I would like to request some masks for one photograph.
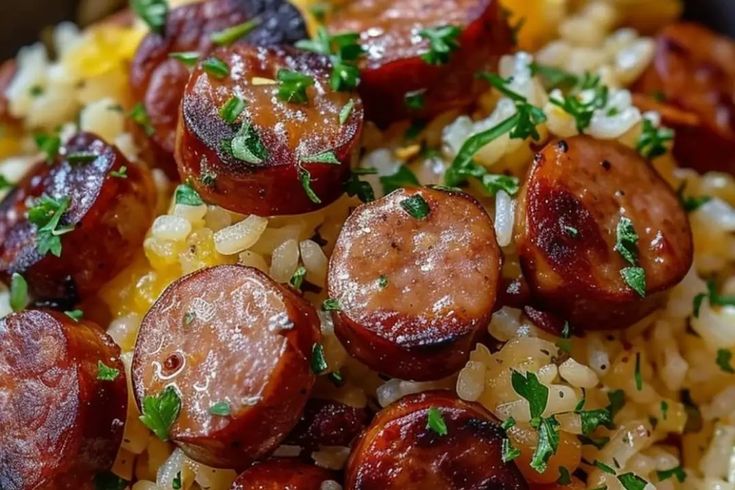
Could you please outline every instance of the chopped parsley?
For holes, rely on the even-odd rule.
[[[559,477],[556,482],[559,485],[566,486],[570,485],[572,481],[570,472],[566,467],[560,466],[559,469]]]
[[[338,301],[338,300],[332,298],[328,298],[323,301],[321,309],[322,308],[323,311],[341,311],[341,306]]]
[[[641,356],[640,352],[636,352],[635,359],[635,365],[634,376],[635,386],[638,391],[641,391],[643,387],[643,382],[641,368]]]
[[[28,209],[28,219],[32,224],[36,225],[37,231],[36,235],[38,252],[43,256],[50,253],[57,257],[60,257],[62,249],[60,236],[74,230],[74,226],[68,225],[60,225],[60,221],[63,215],[69,208],[72,199],[68,196],[57,199],[51,197],[45,194],[35,201],[32,207]]]
[[[339,113],[339,121],[340,125],[344,125],[347,121],[352,113],[354,109],[355,103],[355,99],[350,99],[342,108]]]
[[[628,267],[620,270],[621,276],[626,284],[632,289],[641,297],[646,297],[646,280],[645,269],[638,267]]]
[[[179,61],[186,66],[191,68],[191,67],[195,66],[199,59],[201,53],[194,51],[188,51],[186,52],[174,52],[169,54],[169,57],[178,61]]]
[[[668,411],[669,407],[668,403],[666,401],[662,400],[660,403],[660,409],[662,416],[662,420],[667,420]]]
[[[182,482],[181,471],[178,471],[176,475],[172,480],[172,490],[181,490],[182,486]]]
[[[383,189],[383,193],[387,195],[397,189],[405,187],[418,186],[420,185],[416,175],[406,166],[402,164],[395,173],[387,176],[381,176],[379,179]]]
[[[445,421],[441,412],[438,408],[434,407],[430,407],[427,413],[427,421],[426,428],[432,431],[440,436],[446,436],[448,433],[448,429]]]
[[[340,371],[335,371],[328,374],[327,377],[335,386],[341,386],[344,384],[344,380],[342,375]]]
[[[226,29],[213,33],[210,38],[213,43],[219,46],[227,46],[237,41],[250,33],[260,24],[260,20],[258,18],[254,18],[240,24],[226,28]]]
[[[421,55],[421,59],[427,63],[433,65],[441,65],[449,62],[451,54],[460,47],[458,39],[461,33],[460,27],[452,25],[447,25],[421,29],[418,33],[420,37],[429,41],[429,50]]]
[[[691,197],[681,196],[681,202],[683,207],[685,211],[689,213],[693,212],[697,210],[705,204],[712,200],[712,196],[705,196]]]
[[[0,175],[0,190],[3,190],[8,189],[14,187],[14,184],[13,184],[7,180],[7,179],[4,175]]]
[[[513,446],[509,438],[505,437],[502,441],[501,454],[501,459],[503,463],[507,463],[512,461],[521,455],[521,450]]]
[[[388,278],[384,275],[380,275],[378,279],[378,285],[380,289],[384,289],[388,286],[389,282]]]
[[[64,311],[64,314],[71,319],[76,322],[78,322],[82,319],[84,314],[82,310],[80,309],[76,309],[72,310]]]
[[[314,190],[311,184],[311,173],[303,167],[299,167],[297,173],[298,178],[301,184],[303,189],[310,201],[316,204],[321,204],[321,200]]]
[[[169,386],[155,396],[148,395],[144,397],[142,408],[142,415],[139,416],[140,421],[154,433],[161,440],[165,441],[169,440],[171,427],[178,417],[181,407],[181,398],[176,390],[173,386]]]
[[[223,79],[229,75],[229,66],[222,60],[214,56],[211,56],[203,61],[201,64],[203,70],[208,74],[218,79]]]
[[[610,407],[600,409],[588,410],[583,410],[585,399],[582,399],[575,409],[575,411],[580,417],[582,432],[585,436],[589,435],[599,427],[602,426],[609,428],[613,428],[613,422]]]
[[[424,220],[430,213],[430,206],[420,194],[415,194],[400,201],[400,205],[403,210],[415,219]]]
[[[101,361],[98,361],[97,368],[97,379],[104,381],[114,381],[119,376],[120,372],[118,369],[110,367],[105,364]]]
[[[66,158],[70,165],[82,165],[90,163],[96,160],[99,155],[93,152],[85,151],[80,151],[78,152],[74,152],[67,155]]]
[[[651,120],[643,118],[643,123],[642,132],[635,149],[645,158],[650,160],[663,155],[667,152],[666,144],[674,139],[674,131],[668,128],[656,128]]]
[[[716,362],[720,369],[724,372],[730,374],[735,374],[735,369],[733,369],[731,361],[733,356],[731,351],[727,349],[718,349],[716,357]]]
[[[114,170],[109,172],[109,175],[114,178],[125,179],[127,179],[128,176],[127,171],[128,170],[127,166],[123,165],[118,169],[120,170]]]
[[[545,88],[549,91],[556,88],[563,89],[571,89],[579,84],[579,77],[564,70],[554,67],[533,62],[530,66],[532,75],[540,77],[544,83]]]
[[[125,490],[128,486],[128,482],[122,479],[110,471],[104,471],[106,472],[97,473],[94,478],[94,486],[95,490]]]
[[[131,0],[131,6],[136,15],[144,21],[150,30],[158,34],[163,34],[166,23],[166,19],[168,14],[168,2],[165,0]]]
[[[174,194],[175,198],[175,203],[190,206],[199,206],[205,203],[204,202],[196,190],[187,183],[183,183],[178,185],[176,189]]]
[[[341,163],[333,150],[327,150],[317,154],[299,157],[302,163],[319,163],[333,165],[340,165]]]
[[[270,156],[256,129],[249,121],[245,120],[237,133],[230,142],[230,151],[234,158],[255,165],[262,163]]]
[[[626,490],[644,490],[648,483],[648,482],[637,475],[629,472],[618,476],[617,478],[624,488]]]
[[[209,407],[208,412],[212,415],[225,417],[231,415],[231,407],[228,401],[219,401]]]
[[[636,265],[637,263],[638,250],[637,245],[639,238],[634,228],[632,221],[623,215],[620,219],[617,225],[615,251],[619,253],[624,259],[632,265]]]
[[[538,442],[530,463],[530,466],[539,473],[544,473],[547,468],[548,462],[551,456],[556,453],[559,445],[559,424],[553,416],[548,418],[541,418],[538,430]]]
[[[319,343],[315,343],[312,347],[312,350],[310,363],[311,369],[314,374],[319,375],[324,374],[328,369],[328,364],[326,359],[323,345]]]
[[[593,464],[596,467],[602,471],[609,474],[614,475],[616,474],[616,472],[613,468],[602,462],[598,460],[595,460]]]
[[[492,73],[481,72],[478,76],[486,80],[497,90],[504,96],[513,101],[516,107],[518,119],[517,123],[513,128],[509,130],[509,135],[511,139],[525,139],[530,136],[534,140],[538,141],[540,137],[536,127],[546,121],[547,117],[541,109],[529,103],[526,98],[514,91],[508,86],[512,79],[504,79],[496,74]]]
[[[349,177],[345,182],[344,187],[345,192],[351,197],[357,196],[361,202],[366,203],[371,202],[375,200],[375,193],[370,183],[366,181],[360,180],[359,176],[368,173],[374,174],[378,172],[373,169],[353,169]]]
[[[143,103],[142,102],[135,105],[131,110],[129,114],[134,123],[143,129],[144,133],[149,137],[155,135],[155,130],[152,125],[150,117]]]
[[[44,88],[40,85],[35,85],[30,88],[29,92],[30,96],[35,98],[41,96],[44,92]]]
[[[674,476],[679,483],[683,483],[686,479],[687,475],[682,466],[680,465],[667,470],[659,471],[656,472],[659,481],[666,481]]]
[[[735,296],[721,296],[717,291],[717,287],[714,280],[709,280],[707,283],[707,293],[700,293],[695,296],[693,302],[693,313],[695,318],[698,318],[703,300],[706,298],[711,306],[735,306]]]
[[[581,134],[588,128],[591,123],[594,114],[596,110],[602,109],[607,105],[609,96],[609,91],[608,87],[602,84],[600,77],[595,75],[585,74],[585,76],[579,80],[576,90],[560,98],[551,96],[550,102],[563,110],[575,119],[577,129]],[[583,101],[583,98],[590,100]]]
[[[244,110],[246,106],[246,101],[237,95],[232,95],[220,109],[220,115],[225,122],[229,124],[233,124]]]
[[[351,91],[358,86],[360,79],[360,72],[357,63],[365,51],[359,43],[359,33],[345,33],[330,35],[324,27],[320,26],[317,31],[315,38],[310,40],[302,40],[296,43],[297,48],[329,56],[332,66],[332,70],[330,78],[330,86],[337,91]]]
[[[308,102],[307,89],[315,84],[313,77],[296,71],[285,69],[279,69],[277,73],[277,79],[279,83],[277,94],[279,99],[291,103],[304,104]]]
[[[34,135],[34,140],[39,150],[45,157],[45,162],[49,165],[53,164],[61,148],[61,137],[57,134],[38,133]]]
[[[424,99],[425,90],[415,90],[417,91],[412,91],[405,94],[404,101],[407,108],[416,111],[423,109],[425,104],[425,97]]]
[[[300,290],[307,272],[304,266],[299,266],[293,274],[289,282],[291,286],[298,290]]]
[[[29,304],[28,291],[28,286],[26,281],[22,275],[16,272],[12,274],[10,288],[10,298],[9,300],[12,311],[17,312],[22,311]]]

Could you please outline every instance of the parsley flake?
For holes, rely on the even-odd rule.
[[[97,368],[97,379],[104,381],[114,381],[119,376],[120,372],[118,369],[110,367],[105,364],[101,361],[98,361]]]
[[[427,413],[427,421],[426,428],[432,431],[440,436],[446,436],[448,433],[448,429],[445,421],[441,412],[438,408],[434,407],[430,407]]]
[[[304,266],[299,266],[293,274],[289,282],[291,286],[298,290],[300,290],[307,272]]]
[[[29,304],[28,291],[28,286],[26,281],[20,273],[12,273],[10,288],[10,304],[12,311],[17,312],[22,311]]]
[[[312,347],[311,359],[310,363],[311,369],[314,374],[319,375],[324,374],[328,369],[328,364],[326,359],[323,345],[319,343],[315,343]]]
[[[169,386],[155,396],[149,395],[145,396],[142,406],[142,415],[139,416],[140,421],[154,433],[161,440],[165,441],[169,440],[171,427],[178,417],[181,407],[181,398],[176,390],[173,386]]]
[[[204,60],[201,64],[203,70],[208,74],[218,79],[223,79],[229,75],[229,66],[222,60],[216,57],[212,56]]]
[[[299,159],[303,163],[319,163],[333,165],[340,165],[341,163],[333,150],[327,150],[314,155],[303,156]]]
[[[56,199],[45,194],[35,201],[32,207],[28,209],[28,219],[32,224],[36,225],[37,230],[36,237],[38,251],[40,255],[44,256],[50,252],[57,257],[61,257],[62,246],[60,236],[74,230],[74,226],[66,225],[60,225],[60,221],[63,215],[69,208],[72,199],[68,196]]]
[[[420,194],[415,194],[400,201],[400,205],[403,210],[415,219],[424,220],[430,213],[430,206]]]
[[[186,66],[191,68],[191,67],[195,66],[199,59],[201,53],[194,51],[189,51],[187,52],[174,52],[169,54],[169,57],[178,61],[179,61]]]
[[[301,184],[303,189],[310,201],[316,204],[320,204],[322,202],[321,200],[314,190],[311,184],[311,173],[303,167],[299,167],[297,173],[298,178]]]
[[[220,115],[225,122],[229,124],[233,124],[244,110],[246,106],[246,102],[239,95],[232,95],[220,109]]]
[[[151,120],[149,115],[144,104],[142,102],[135,105],[130,111],[129,115],[135,124],[142,128],[145,134],[149,137],[155,135],[155,129],[153,128]]]
[[[632,221],[628,217],[622,216],[617,224],[616,237],[616,243],[613,249],[617,252],[628,262],[632,265],[637,265],[637,258],[638,252],[637,245],[639,238],[634,228]]]
[[[219,401],[209,407],[208,412],[212,415],[225,417],[231,415],[231,407],[228,401]]]
[[[260,24],[260,20],[258,18],[254,18],[237,25],[229,27],[223,30],[213,33],[210,38],[213,43],[219,46],[227,46],[235,42],[249,34]]]
[[[286,102],[292,103],[303,104],[308,103],[307,89],[315,84],[313,77],[296,71],[285,69],[279,69],[277,73],[277,79],[279,83],[277,91],[278,98]]]
[[[695,296],[693,303],[693,311],[695,318],[698,318],[703,300],[708,299],[709,304],[712,306],[735,306],[735,297],[731,296],[723,296],[717,293],[717,287],[714,280],[709,280],[707,283],[707,293],[701,293]]]
[[[76,322],[79,322],[83,317],[84,312],[80,309],[73,309],[75,310],[64,311],[64,314],[71,319]]]
[[[637,475],[629,472],[618,476],[617,478],[624,488],[626,490],[644,490],[648,483],[648,482]]]
[[[642,132],[635,149],[645,158],[650,160],[663,155],[667,152],[666,144],[674,139],[674,131],[668,128],[656,128],[651,120],[644,118]]]
[[[680,465],[667,470],[659,471],[656,472],[659,481],[665,481],[671,478],[671,477],[675,477],[679,483],[683,483],[686,479],[687,475],[682,466]]]
[[[533,62],[530,66],[532,75],[540,77],[544,83],[544,87],[549,91],[550,91],[556,88],[563,89],[573,89],[579,82],[579,77],[564,70],[554,67]]]
[[[128,486],[128,482],[122,479],[110,471],[106,471],[101,473],[97,473],[94,478],[94,486],[95,490],[125,490]]]
[[[158,34],[163,34],[166,23],[166,19],[168,14],[168,2],[165,0],[131,0],[131,6],[136,15],[144,21],[150,30]]]
[[[90,163],[96,160],[99,155],[93,152],[85,151],[80,151],[78,152],[74,152],[67,155],[66,158],[70,165],[82,165]]]
[[[731,363],[733,355],[731,351],[727,349],[718,349],[716,357],[716,362],[720,369],[724,372],[730,374],[735,374],[735,368],[734,370]]]
[[[181,471],[178,471],[176,475],[172,480],[172,490],[181,490],[182,486],[182,482]]]
[[[577,130],[582,134],[589,126],[596,110],[602,109],[607,105],[609,96],[609,90],[607,86],[603,85],[599,76],[587,74],[579,80],[577,90],[561,98],[554,96],[550,97],[550,102],[560,108],[575,119]]]
[[[420,37],[429,41],[429,50],[421,55],[421,59],[427,63],[433,65],[440,65],[448,63],[452,53],[460,47],[458,39],[461,33],[460,27],[452,25],[447,25],[422,29],[418,33]]]
[[[632,289],[641,297],[646,297],[646,280],[645,269],[638,267],[628,267],[620,270],[621,276],[626,284]]]
[[[296,43],[297,48],[329,56],[332,66],[332,71],[330,77],[330,85],[336,91],[351,91],[358,86],[360,79],[360,71],[357,65],[358,60],[362,57],[365,51],[359,43],[360,36],[356,33],[345,33],[330,35],[324,27],[320,26],[317,30],[315,38],[310,40],[302,40]]]
[[[380,275],[378,279],[378,286],[380,289],[384,289],[388,286],[389,282],[388,277],[384,275]]]
[[[0,175],[0,191],[14,187],[14,184],[13,184],[9,181],[7,179],[4,175]]]
[[[245,120],[237,133],[230,143],[230,150],[234,158],[255,165],[262,163],[270,156],[256,129],[249,121]]]
[[[502,462],[505,463],[511,462],[521,455],[521,450],[513,446],[509,438],[505,437],[502,441],[501,451],[502,449],[501,458]]]
[[[416,111],[423,109],[425,104],[425,100],[424,96],[425,90],[421,89],[423,90],[418,90],[409,92],[405,94],[404,101],[407,108]]]
[[[345,182],[344,187],[345,192],[351,197],[357,196],[361,202],[366,203],[371,202],[375,200],[375,195],[374,190],[369,182],[360,180],[359,175],[364,174],[364,172],[357,172],[361,169],[353,169],[349,177]],[[377,173],[374,170],[370,173]]]
[[[641,356],[640,352],[636,352],[635,361],[635,367],[634,374],[635,386],[638,391],[641,391],[643,387],[643,382],[641,370]]]
[[[513,370],[511,377],[511,383],[514,391],[528,402],[532,421],[532,425],[538,427],[540,418],[546,408],[548,400],[549,389],[539,381],[537,375],[531,372],[527,372],[525,376],[517,371]]]
[[[199,206],[205,203],[204,202],[201,197],[195,189],[187,183],[181,183],[176,189],[174,195],[174,199],[176,204],[180,204],[190,206]]]
[[[560,466],[559,469],[559,477],[556,483],[559,485],[566,486],[570,485],[572,481],[570,472],[566,467]]]
[[[539,473],[543,473],[546,471],[550,457],[557,452],[559,441],[559,424],[554,417],[550,417],[541,419],[538,431],[538,443],[529,466]]]
[[[61,137],[57,134],[38,133],[34,135],[34,140],[39,150],[45,157],[45,162],[49,165],[53,164],[61,148]]]
[[[609,474],[614,475],[616,474],[616,472],[613,468],[602,462],[598,460],[595,460],[593,464],[596,467],[602,471]]]
[[[127,171],[128,170],[127,166],[123,165],[117,170],[109,171],[109,175],[114,178],[125,179],[127,179],[128,176]]]
[[[321,309],[322,308],[323,311],[341,311],[341,306],[338,300],[332,298],[328,298],[323,301]]]
[[[351,99],[341,108],[339,115],[339,121],[340,125],[344,125],[346,123],[353,111],[355,106],[355,99]]]

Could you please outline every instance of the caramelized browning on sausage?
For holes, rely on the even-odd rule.
[[[692,265],[692,237],[687,217],[674,193],[649,164],[633,151],[617,143],[581,136],[549,143],[538,156],[521,191],[516,220],[516,241],[523,269],[536,299],[542,307],[560,315],[574,326],[584,329],[624,328],[652,311],[660,302],[662,293],[680,281]],[[616,248],[619,226],[624,217],[630,220],[638,238],[633,254],[639,267],[645,272],[645,297],[641,297],[622,277],[621,270],[633,266]]]
[[[111,468],[122,438],[127,406],[127,388],[119,348],[97,325],[84,321],[76,322],[57,312],[29,310],[0,319],[0,445],[0,488],[11,490],[90,488],[95,473]],[[117,370],[117,376],[110,380],[98,380],[98,362]]]
[[[357,95],[332,91],[329,85],[329,68],[327,59],[317,54],[300,52],[294,48],[265,48],[237,45],[227,49],[216,50],[212,55],[227,63],[230,72],[221,79],[206,72],[200,64],[191,76],[183,101],[176,155],[180,176],[190,181],[204,199],[233,211],[263,215],[295,214],[314,210],[331,202],[342,194],[343,182],[349,173],[349,166],[358,149],[362,123],[362,107]],[[306,101],[286,100],[278,95],[279,86],[275,81],[279,70],[290,70],[312,78],[313,86],[306,89]],[[232,124],[222,118],[221,109],[236,94],[247,104]],[[339,114],[348,103],[354,105],[346,119]],[[309,196],[308,185],[315,195]]]
[[[171,429],[171,439],[193,458],[211,466],[241,468],[266,455],[280,443],[297,422],[316,378],[310,369],[310,354],[319,337],[319,321],[313,307],[290,290],[277,284],[254,268],[224,265],[195,272],[169,286],[143,320],[138,336],[132,367],[133,384],[139,408],[146,396],[155,396],[169,386],[175,386],[181,397],[181,412]],[[209,410],[216,404],[224,405],[229,415],[214,415]]]
[[[735,173],[735,42],[728,38],[718,35],[706,28],[692,23],[678,23],[667,26],[658,36],[654,61],[635,86],[635,91],[662,99],[664,103],[690,113],[690,118],[666,117],[677,114],[667,110],[662,113],[665,122],[678,132],[674,142],[674,154],[682,165],[690,166],[701,172],[713,170]]]
[[[480,70],[495,70],[500,55],[509,52],[513,45],[511,32],[501,12],[499,1],[493,0],[358,0],[344,3],[327,23],[331,33],[356,32],[361,34],[361,42],[367,53],[361,67],[360,93],[365,103],[368,118],[382,125],[407,117],[430,117],[446,110],[468,106],[486,86],[475,75]],[[451,53],[447,63],[438,65],[429,63],[421,58],[430,48],[430,42],[419,34],[421,30],[452,26],[459,29],[458,36],[449,39],[460,47]],[[411,94],[419,94],[423,101],[421,107],[409,109],[405,98]]]
[[[312,398],[307,403],[301,418],[296,426],[287,439],[287,443],[298,445],[307,449],[316,449],[320,446],[349,446],[352,441],[368,423],[370,419],[370,415],[367,409],[352,407],[336,401]]]
[[[324,481],[335,481],[334,476],[327,470],[302,462],[297,459],[285,458],[277,458],[258,463],[241,474],[233,483],[231,490],[320,490]]]
[[[520,490],[529,488],[513,463],[503,463],[501,457],[504,432],[492,415],[479,405],[462,401],[449,392],[426,392],[406,397],[381,411],[354,446],[346,467],[345,490],[437,489],[454,490],[492,489],[497,490]],[[428,425],[429,409],[437,409],[446,425],[446,434],[439,434]]]
[[[174,9],[169,13],[163,36],[152,32],[140,44],[131,68],[130,84],[136,99],[143,102],[155,131],[152,137],[154,154],[158,163],[165,162],[173,170],[173,156],[179,105],[189,76],[189,71],[182,63],[169,57],[171,53],[184,52],[197,52],[203,56],[216,47],[212,40],[212,34],[257,18],[257,26],[242,39],[255,44],[269,44],[292,43],[307,36],[305,24],[298,10],[285,0],[211,0],[206,2],[197,2]]]
[[[495,300],[500,268],[500,253],[495,238],[493,224],[481,205],[466,194],[423,188],[398,190],[379,200],[359,207],[347,220],[340,234],[330,260],[328,283],[330,297],[338,300],[341,310],[334,313],[335,331],[351,354],[375,370],[404,379],[424,380],[441,378],[461,368],[479,331],[487,326]],[[429,207],[425,217],[415,217],[405,209],[412,202],[423,202]]]
[[[42,299],[64,299],[72,302],[92,294],[127,265],[142,242],[153,217],[156,196],[151,177],[146,169],[129,163],[116,147],[108,145],[92,134],[82,133],[69,140],[62,155],[52,167],[40,162],[0,204],[0,271],[6,275],[16,272],[23,274],[35,295]],[[69,198],[69,207],[60,220],[60,228],[70,227],[74,230],[61,235],[61,253],[59,258],[50,253],[42,255],[39,251],[39,235],[36,224],[31,223],[28,218],[29,209],[35,206],[43,195],[58,200]],[[92,159],[79,162],[72,155],[85,154]]]

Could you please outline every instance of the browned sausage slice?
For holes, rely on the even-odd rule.
[[[41,162],[33,168],[18,185],[0,204],[0,272],[7,276],[17,271],[24,275],[35,295],[43,299],[63,299],[71,302],[94,293],[128,264],[142,243],[146,232],[153,218],[156,195],[150,175],[146,168],[129,163],[116,147],[107,144],[92,134],[84,133],[75,136],[67,143],[62,154],[51,167]],[[48,197],[60,203],[68,199],[68,205],[55,230],[65,232],[59,236],[61,244],[60,256],[55,256],[53,251],[43,253],[42,239],[44,233],[38,231],[38,224],[28,220],[32,209],[43,209],[38,205]]]
[[[666,118],[671,111],[663,111],[665,123],[676,130],[677,136],[674,141],[674,153],[682,165],[690,166],[701,172],[713,170],[735,173],[735,42],[728,38],[718,35],[706,28],[692,23],[678,23],[667,26],[657,37],[654,61],[635,86],[635,90],[646,95],[663,98],[665,103],[693,114],[697,120],[694,124],[681,118]]]
[[[170,430],[171,439],[194,459],[212,466],[241,468],[270,452],[282,441],[297,422],[315,380],[310,368],[310,356],[314,345],[319,339],[319,321],[315,311],[306,301],[253,268],[224,265],[194,272],[169,286],[144,318],[138,335],[132,367],[133,384],[139,408],[146,396],[155,396],[171,385],[176,388],[181,400],[180,414]],[[213,414],[214,406],[221,408]]]
[[[237,45],[230,48],[213,51],[212,57],[223,61],[229,69],[225,76],[218,77],[207,72],[203,63],[196,68],[190,80],[183,100],[176,157],[182,179],[189,180],[205,200],[237,212],[262,215],[297,214],[317,209],[333,201],[343,193],[343,182],[349,173],[349,165],[358,150],[362,124],[362,105],[355,94],[332,91],[329,84],[329,67],[327,59],[319,55],[301,52],[293,48],[266,48],[243,45]],[[305,89],[305,100],[290,100],[288,95],[279,95],[280,87],[275,81],[282,70],[289,70],[310,78],[313,85]],[[225,121],[221,109],[235,96],[239,96],[246,105],[232,122]],[[348,104],[354,104],[346,117],[340,115]]]
[[[520,490],[529,488],[513,463],[503,463],[501,457],[504,432],[495,418],[478,404],[464,402],[449,392],[427,392],[406,397],[381,411],[354,446],[346,467],[345,490],[403,490],[426,489],[465,490],[485,489],[504,490]],[[446,433],[440,434],[428,425],[429,411],[438,412],[446,427]]]
[[[361,43],[366,51],[366,56],[361,65],[360,93],[365,103],[368,118],[382,125],[406,117],[430,117],[446,110],[470,105],[487,85],[476,77],[477,72],[483,70],[495,71],[499,56],[510,51],[513,43],[510,30],[501,12],[500,2],[496,0],[359,0],[344,3],[327,22],[330,33],[356,32],[361,34]],[[445,37],[439,36],[439,42],[457,46],[456,51],[451,49],[444,64],[430,63],[421,58],[429,51],[430,43],[427,37],[420,34],[423,29],[438,29],[447,26],[458,31]],[[408,108],[407,98],[413,95],[424,101],[419,105]]]
[[[335,477],[327,470],[302,462],[297,459],[283,458],[278,458],[258,463],[239,475],[233,483],[231,490],[321,490],[324,481],[335,481]]]
[[[127,388],[119,348],[97,325],[84,321],[76,322],[57,312],[29,310],[0,319],[0,452],[0,488],[11,490],[90,488],[94,473],[110,469],[122,438],[127,406]],[[112,369],[106,376],[100,376],[99,362]]]
[[[523,269],[535,297],[543,308],[559,314],[574,326],[584,329],[624,328],[652,311],[662,299],[661,293],[680,281],[692,265],[692,238],[688,219],[675,194],[650,165],[632,150],[617,143],[581,136],[549,143],[538,155],[522,188],[516,219],[516,241]],[[624,280],[622,270],[633,266],[620,252],[620,245],[631,241],[618,242],[619,228],[628,219],[638,239],[632,248],[636,263],[645,273],[645,283]],[[632,287],[636,285],[645,292],[645,298]]]
[[[464,193],[423,188],[419,189],[400,189],[379,200],[359,207],[347,220],[339,236],[330,260],[328,281],[329,295],[339,303],[340,311],[334,312],[335,330],[350,354],[376,370],[398,378],[420,380],[437,379],[457,371],[466,361],[473,342],[478,334],[489,322],[495,300],[499,277],[500,253],[495,238],[493,223],[479,203]]]
[[[293,43],[307,36],[304,20],[296,8],[285,0],[211,0],[206,2],[198,2],[176,8],[169,13],[163,35],[151,33],[140,44],[131,68],[130,84],[136,99],[143,102],[155,131],[152,137],[154,155],[158,163],[164,162],[163,167],[175,171],[172,158],[174,149],[178,110],[190,71],[180,62],[169,57],[172,53],[187,52],[196,52],[204,56],[216,46],[212,39],[213,34],[257,18],[257,25],[242,39],[257,44]]]
[[[352,407],[336,401],[323,399],[312,398],[307,403],[301,418],[296,426],[286,439],[286,443],[298,445],[309,450],[316,449],[320,446],[349,446],[352,441],[369,422],[370,414],[367,409]]]

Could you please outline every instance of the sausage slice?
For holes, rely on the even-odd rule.
[[[224,265],[198,271],[182,278],[167,288],[142,321],[132,362],[132,377],[138,407],[142,407],[145,396],[155,396],[171,385],[176,389],[181,401],[180,413],[170,430],[170,438],[191,457],[210,466],[241,468],[269,453],[280,443],[297,422],[315,380],[310,368],[310,356],[314,345],[319,339],[319,320],[312,307],[292,291],[276,283],[256,269],[231,265]]]
[[[667,117],[672,111],[662,111],[665,124],[675,129],[677,134],[674,143],[674,153],[682,165],[690,166],[701,172],[713,170],[735,173],[735,42],[704,27],[693,23],[675,23],[664,28],[657,38],[654,61],[634,87],[637,92],[650,96],[654,95],[666,104],[690,113],[694,118]]]
[[[119,348],[97,325],[86,321],[76,322],[58,312],[29,310],[0,319],[0,448],[0,488],[11,490],[71,488],[90,488],[94,473],[110,469],[122,439],[127,406],[127,388]],[[111,370],[107,376],[100,376],[99,362]]]
[[[470,105],[487,86],[475,76],[477,72],[483,70],[495,71],[500,56],[510,51],[513,45],[511,31],[501,12],[500,2],[496,0],[357,0],[344,3],[328,21],[328,30],[334,34],[349,32],[361,33],[360,41],[367,54],[361,64],[360,94],[365,102],[368,119],[383,125],[407,117],[429,118],[443,111]],[[437,33],[440,42],[452,45],[443,64],[422,59],[430,49],[429,37],[420,33],[426,29]],[[444,36],[437,30],[445,27],[456,32]],[[412,97],[421,103],[412,104],[406,101]]]
[[[421,188],[398,190],[381,199],[357,208],[344,225],[330,260],[328,280],[329,296],[339,303],[339,311],[334,311],[335,331],[350,354],[376,370],[398,378],[421,380],[437,379],[457,371],[466,361],[476,335],[489,324],[497,292],[500,264],[500,253],[495,237],[493,223],[479,203],[464,193]],[[411,208],[423,206],[423,213]]]
[[[141,43],[131,66],[130,83],[135,98],[143,103],[150,118],[154,132],[151,137],[154,160],[174,171],[173,156],[179,107],[190,72],[185,65],[170,57],[170,53],[197,52],[203,57],[216,46],[212,39],[213,34],[257,18],[257,25],[241,40],[256,44],[268,44],[293,43],[307,36],[305,23],[299,11],[286,0],[211,0],[206,2],[197,2],[173,9],[169,14],[163,35],[151,32]]]
[[[296,426],[286,439],[286,443],[298,445],[308,450],[316,449],[320,446],[349,446],[352,441],[362,430],[370,420],[370,414],[367,409],[352,407],[336,401],[323,399],[312,398],[307,403],[301,418]]]
[[[324,481],[334,481],[335,477],[328,471],[322,468],[308,464],[292,458],[276,458],[256,464],[245,471],[234,481],[231,490],[320,490]]]
[[[502,441],[505,435],[496,419],[480,405],[464,402],[451,393],[435,391],[406,397],[381,411],[353,447],[345,472],[345,490],[437,489],[454,490],[494,489],[501,490],[519,490],[529,488],[514,463],[502,463]],[[429,412],[438,412],[446,427],[446,433],[441,434],[429,427]]]
[[[329,64],[325,57],[287,47],[267,48],[236,44],[230,48],[213,51],[212,58],[222,60],[230,68],[224,76],[218,77],[207,72],[205,62],[196,68],[188,84],[183,101],[176,155],[181,177],[189,180],[205,200],[237,212],[262,215],[298,214],[317,209],[333,201],[342,194],[343,182],[348,176],[350,163],[358,151],[362,122],[362,107],[358,97],[353,94],[333,91],[329,85]],[[303,95],[278,95],[282,89],[275,81],[283,69],[311,79]],[[245,105],[230,123],[222,115],[223,109],[237,95]],[[345,118],[343,110],[352,106]]]
[[[92,133],[81,133],[71,138],[53,165],[38,163],[0,203],[0,271],[5,277],[15,272],[23,274],[33,292],[39,299],[62,299],[71,303],[95,293],[102,285],[126,267],[142,243],[153,217],[156,195],[148,169],[129,163],[116,147],[107,144]],[[53,251],[44,253],[43,239],[46,234],[28,218],[48,197],[60,203],[68,199],[68,205],[55,230],[63,233],[58,237],[61,243],[60,256],[56,256]]]
[[[542,307],[560,315],[574,326],[583,329],[624,328],[651,312],[660,302],[663,292],[675,285],[685,276],[692,263],[692,238],[688,219],[673,191],[647,162],[636,153],[618,143],[581,136],[549,143],[537,156],[521,192],[516,219],[516,241],[523,270],[535,297]],[[619,228],[627,219],[639,239],[633,247],[636,266],[645,271],[644,298],[623,277],[622,270],[634,266],[620,253]]]

